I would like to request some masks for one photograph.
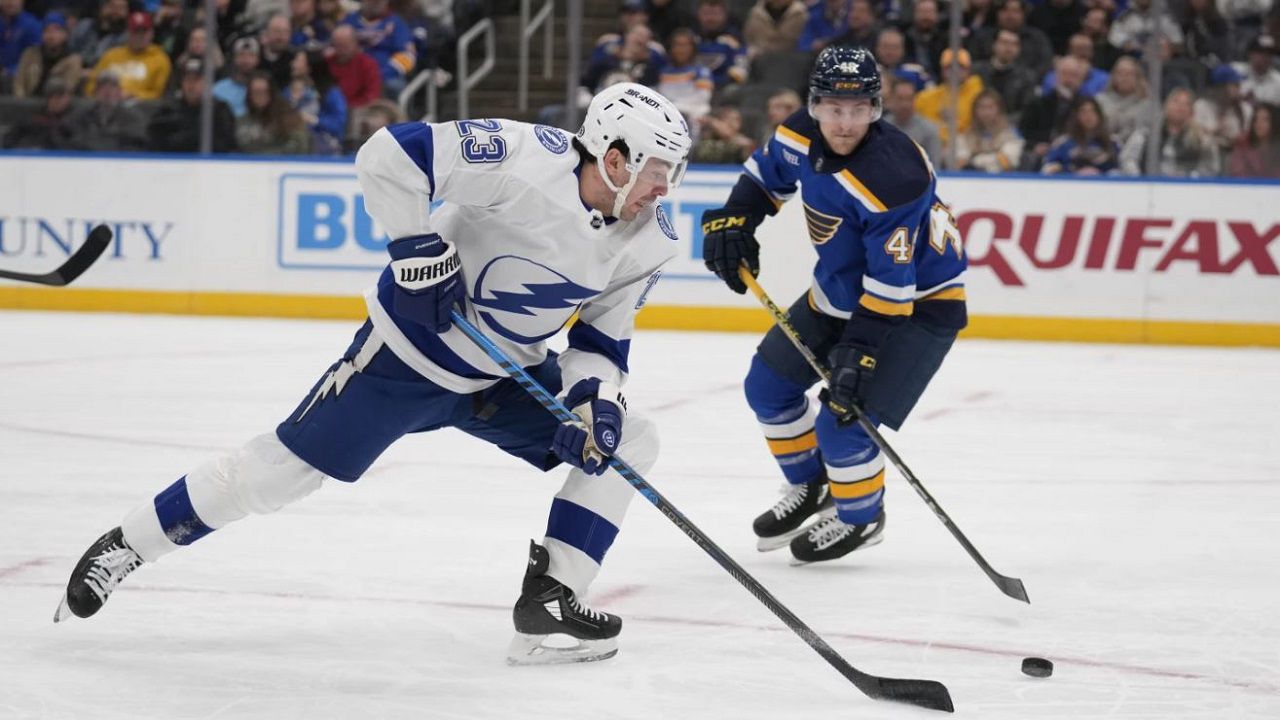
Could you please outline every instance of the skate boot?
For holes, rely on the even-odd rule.
[[[145,561],[125,543],[121,528],[116,527],[99,538],[84,554],[72,572],[64,597],[55,614],[54,621],[59,622],[73,616],[87,618],[98,612],[119,583]]]
[[[762,552],[774,550],[787,546],[795,537],[803,533],[815,516],[820,520],[835,516],[836,511],[829,493],[826,476],[821,477],[804,484],[790,485],[785,496],[770,509],[756,518],[753,523],[753,529],[758,538],[757,549]]]
[[[617,652],[617,637],[621,629],[621,617],[593,610],[582,603],[570,589],[552,577],[545,574],[549,566],[549,555],[546,549],[531,541],[530,553],[521,596],[516,602],[513,613],[516,634],[510,645],[508,663],[514,665],[534,665],[596,661],[613,657]]]
[[[885,513],[882,507],[876,518],[868,524],[858,525],[850,525],[833,516],[823,520],[812,527],[807,533],[797,537],[791,542],[790,547],[793,557],[792,564],[796,565],[836,559],[856,550],[881,543],[885,522]]]

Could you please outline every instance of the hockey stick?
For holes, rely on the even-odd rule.
[[[1029,598],[1021,580],[998,573],[982,556],[941,507],[869,420],[860,408],[855,405],[847,411],[889,459],[926,504],[998,588],[1009,597],[1029,603]],[[739,275],[773,317],[774,321],[822,380],[825,384],[830,382],[830,372],[806,345],[790,322],[787,314],[774,303],[748,269],[744,266],[739,268]]]
[[[73,281],[87,270],[101,255],[111,242],[112,234],[107,225],[98,225],[90,233],[83,244],[59,267],[51,272],[40,274],[9,271],[0,269],[0,278],[53,286],[65,286]]]
[[[947,687],[936,681],[879,677],[859,671],[846,661],[817,634],[780,602],[625,462],[615,456],[609,459],[609,465],[771,611],[862,692],[873,699],[898,701],[930,709],[952,712],[953,706]],[[452,316],[454,323],[513,379],[561,422],[576,422],[578,418],[464,317],[454,309]]]

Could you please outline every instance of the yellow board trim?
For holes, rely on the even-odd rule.
[[[797,437],[788,439],[767,439],[767,443],[771,453],[776,456],[794,454],[817,448],[816,432],[811,430]]]
[[[851,483],[829,481],[829,485],[831,496],[838,499],[855,499],[868,496],[883,488],[886,473],[882,470],[871,478]]]
[[[0,309],[111,312],[362,320],[367,314],[362,296],[333,296],[203,292],[34,288],[18,285],[1,285],[0,290]],[[1280,324],[1040,317],[971,315],[969,327],[962,333],[962,338],[1117,343],[1280,347]],[[773,327],[772,318],[763,308],[699,306],[647,305],[637,317],[637,327],[647,329],[762,333]]]

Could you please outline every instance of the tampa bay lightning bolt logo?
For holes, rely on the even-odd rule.
[[[532,344],[552,336],[561,329],[582,302],[598,295],[600,291],[578,285],[553,269],[529,259],[513,255],[504,255],[491,260],[479,274],[471,301],[477,308],[478,315],[497,333],[510,340],[524,344]]]
[[[565,135],[560,130],[544,125],[535,125],[534,132],[536,136],[543,146],[553,153],[558,154],[563,154],[568,150],[569,142]]]
[[[678,237],[669,219],[662,206],[658,205],[656,209],[656,215],[659,226],[665,235],[670,239],[674,241],[678,241]]]

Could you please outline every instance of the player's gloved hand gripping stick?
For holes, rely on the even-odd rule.
[[[1029,603],[1029,599],[1021,580],[1003,575],[994,570],[940,506],[865,415],[855,402],[849,402],[843,412],[855,420],[889,459],[926,504],[998,588],[1009,597]],[[756,296],[772,316],[775,322],[823,381],[829,385],[833,376],[806,345],[792,326],[786,313],[773,302],[748,268],[744,266],[738,271],[742,281]],[[842,411],[833,394],[828,393],[824,400],[837,414]]]
[[[898,701],[936,710],[953,711],[953,705],[947,688],[937,681],[878,677],[855,669],[809,627],[782,604],[665,498],[619,457],[608,457],[608,464],[751,593],[864,694],[875,699]],[[579,419],[526,372],[512,361],[493,343],[461,314],[454,310],[451,320],[512,378],[563,423],[579,423]]]

